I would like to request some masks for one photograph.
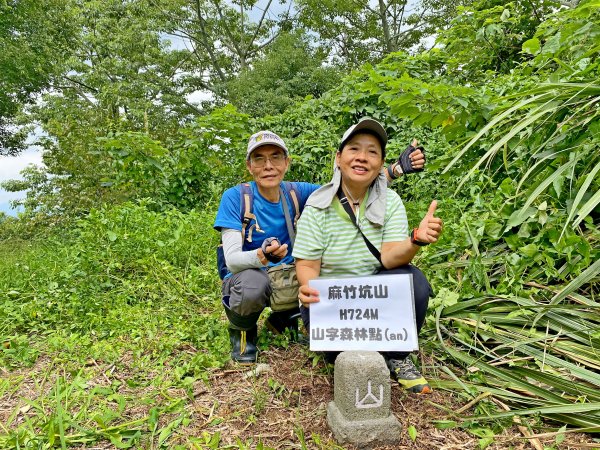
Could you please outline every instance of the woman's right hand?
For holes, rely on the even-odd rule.
[[[312,288],[307,285],[301,285],[299,289],[299,299],[301,303],[305,307],[309,307],[311,303],[315,303],[320,301],[319,296],[319,290]]]

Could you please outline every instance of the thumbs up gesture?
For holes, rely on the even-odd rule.
[[[437,242],[442,232],[442,228],[443,224],[442,219],[434,216],[437,206],[437,201],[433,200],[427,212],[416,231],[415,240],[425,243],[433,243]]]

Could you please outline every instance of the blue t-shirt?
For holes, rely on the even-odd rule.
[[[255,182],[250,182],[253,199],[252,213],[256,216],[256,220],[252,220],[246,228],[245,236],[243,240],[242,251],[250,251],[260,248],[264,240],[269,237],[276,237],[283,244],[288,244],[288,252],[285,258],[279,263],[293,263],[292,248],[283,210],[281,199],[275,203],[266,200],[259,192]],[[241,186],[237,185],[226,190],[222,197],[213,227],[219,232],[223,228],[227,228],[242,231]],[[303,182],[294,182],[298,196],[300,210],[301,212],[310,194],[321,186]],[[285,193],[291,219],[294,219],[292,199],[281,183],[281,187]],[[248,242],[247,238],[252,227],[252,242]],[[254,226],[257,221],[262,232],[258,232]],[[274,265],[269,262],[269,266]]]

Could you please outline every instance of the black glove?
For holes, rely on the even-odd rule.
[[[274,240],[275,241],[281,245],[280,241],[275,237],[269,237],[264,240],[261,246],[261,248],[265,257],[269,262],[276,263],[281,261],[283,259],[279,256],[277,256],[269,252],[267,252],[266,248],[272,244]]]
[[[425,152],[424,147],[420,146],[416,147],[409,145],[400,155],[398,158],[398,163],[401,168],[403,173],[406,174],[423,171],[424,168],[416,169],[413,168],[411,163],[410,154],[419,148],[425,157]]]

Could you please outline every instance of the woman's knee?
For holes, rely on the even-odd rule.
[[[428,306],[429,298],[433,295],[431,287],[427,279],[421,270],[412,265],[407,265],[392,269],[379,271],[378,275],[412,274],[412,281],[414,297],[414,302],[418,331],[422,327]]]
[[[391,269],[384,269],[377,273],[377,275],[411,274],[413,281],[413,288],[416,302],[428,302],[429,297],[433,296],[431,287],[427,279],[421,270],[412,265],[406,265]]]
[[[427,303],[429,298],[433,296],[433,292],[431,286],[426,277],[421,270],[414,266],[409,265],[411,273],[413,274],[413,285],[415,293],[415,297],[420,297],[418,298]]]

